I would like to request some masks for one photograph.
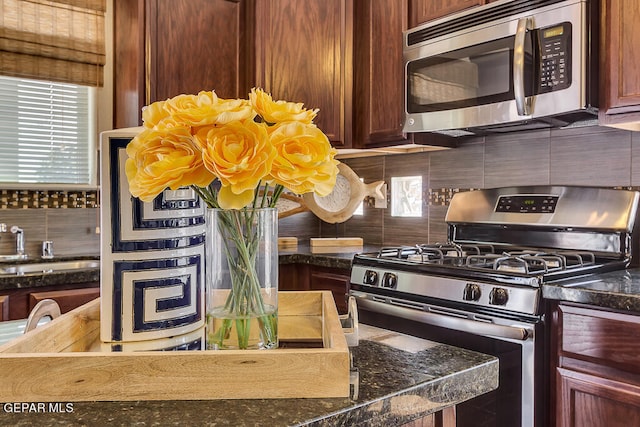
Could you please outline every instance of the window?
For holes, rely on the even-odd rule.
[[[0,185],[7,183],[30,184],[61,184],[65,187],[76,186],[96,186],[96,179],[95,102],[95,88],[71,84],[0,76],[0,159]]]
[[[422,176],[412,176],[410,177],[391,177],[391,216],[400,217],[422,217]]]

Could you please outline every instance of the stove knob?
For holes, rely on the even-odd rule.
[[[391,273],[385,273],[383,276],[382,282],[381,286],[383,287],[395,289],[397,286],[397,277],[395,274]]]
[[[463,296],[463,300],[468,301],[477,301],[480,299],[481,295],[481,290],[479,284],[467,283],[465,287]]]
[[[370,270],[366,270],[364,274],[363,283],[369,285],[373,286],[377,286],[378,284],[378,275],[376,271]]]
[[[502,288],[493,288],[490,294],[489,299],[489,304],[496,305],[506,305],[508,298],[508,293],[506,289]]]

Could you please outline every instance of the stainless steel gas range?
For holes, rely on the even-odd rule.
[[[381,248],[378,252],[357,254],[352,263],[350,294],[356,299],[360,318],[363,322],[494,355],[500,358],[500,387],[494,392],[458,406],[458,426],[544,426],[547,416],[542,399],[547,386],[544,361],[545,322],[541,286],[546,283],[559,283],[567,279],[625,268],[637,261],[636,219],[640,193],[633,191],[586,187],[556,186],[530,186],[478,190],[454,194],[447,213],[448,243]]]

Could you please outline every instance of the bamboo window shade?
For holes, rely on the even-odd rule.
[[[0,74],[9,76],[45,80],[91,86],[103,86],[103,67],[105,63],[105,22],[106,0],[0,0]]]

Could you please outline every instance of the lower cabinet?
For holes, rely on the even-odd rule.
[[[589,427],[612,426],[640,426],[640,388],[625,382],[615,381],[599,376],[587,374],[567,369],[558,368],[559,391],[558,400],[562,410],[559,416],[558,425],[563,426]]]
[[[9,318],[9,296],[7,295],[0,295],[0,321],[8,320]]]
[[[402,427],[456,427],[456,406],[443,409],[443,410],[406,424],[402,425]]]
[[[39,301],[49,298],[55,300],[60,307],[61,313],[65,313],[98,297],[100,293],[100,286],[99,282],[91,282],[89,283],[80,283],[64,285],[57,285],[33,288],[17,289],[3,291],[4,295],[0,296],[0,320],[14,320],[27,318],[31,310]]]
[[[29,293],[29,309],[31,310],[41,301],[45,299],[52,299],[56,301],[60,308],[61,313],[65,313],[91,301],[100,296],[100,288],[93,287],[91,288],[60,290]]]
[[[339,314],[346,314],[348,310],[347,305],[347,301],[350,277],[350,269],[346,269],[316,266],[305,264],[280,264],[279,269],[279,290],[329,290],[332,292]]]
[[[640,316],[606,311],[591,307],[578,305],[558,304],[553,311],[552,320],[554,324],[552,330],[556,331],[555,340],[555,396],[555,422],[557,427],[587,427],[606,426],[610,427],[640,425],[640,339]]]

